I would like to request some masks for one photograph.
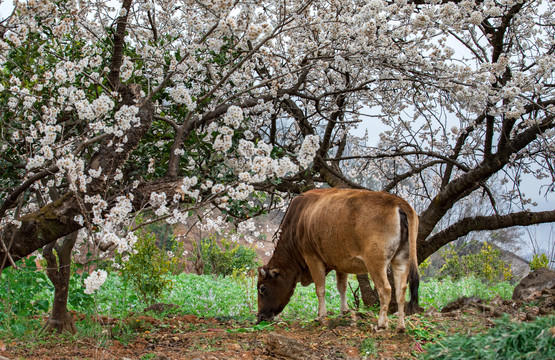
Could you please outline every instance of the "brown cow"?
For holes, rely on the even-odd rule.
[[[340,296],[342,313],[348,312],[345,294],[347,286],[348,274],[369,273],[378,292],[381,304],[378,322],[378,328],[388,328],[387,314],[391,293],[391,287],[387,278],[387,266],[392,264],[399,313],[397,329],[401,331],[405,328],[404,315],[405,293],[408,279],[410,283],[411,299],[409,303],[409,314],[417,308],[419,279],[416,254],[416,239],[418,227],[418,217],[412,207],[403,199],[387,193],[362,190],[333,188],[312,190],[293,199],[280,226],[278,241],[273,255],[267,265],[259,268],[258,287],[258,321],[270,320],[288,304],[298,281],[305,287],[314,281],[319,304],[318,319],[322,321],[326,317],[325,294],[325,275],[332,270],[336,271],[338,289]]]

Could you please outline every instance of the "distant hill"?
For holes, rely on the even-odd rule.
[[[514,280],[519,281],[523,278],[529,274],[530,270],[529,265],[529,261],[513,253],[513,252],[502,249],[498,249],[500,250],[501,258],[506,262],[510,263],[511,265],[512,272],[514,276]]]
[[[512,281],[517,282],[529,274],[529,261],[508,250],[502,248],[492,243],[492,247],[499,250],[501,259],[511,265],[511,269],[514,277]],[[430,256],[430,265],[425,272],[430,277],[438,276],[440,270],[445,263],[442,253],[439,251]],[[482,249],[483,243],[476,241],[466,243],[466,244],[457,249],[457,255],[461,256],[478,253]]]

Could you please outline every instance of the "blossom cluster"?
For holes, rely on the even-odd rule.
[[[84,293],[87,294],[92,294],[96,291],[103,285],[107,278],[107,272],[104,270],[96,270],[89,274],[89,275],[84,281],[85,288]]]
[[[244,183],[240,183],[235,187],[231,188],[228,192],[230,197],[234,200],[240,201],[245,200],[254,192],[254,187],[251,185]]]
[[[248,28],[247,27],[246,35],[248,39],[253,40],[257,39],[260,35],[263,32],[264,28],[262,25],[258,24],[250,24]]]
[[[226,125],[230,126],[235,129],[237,129],[240,125],[243,120],[243,111],[239,106],[233,105],[227,109],[225,116],[224,114],[224,116],[223,120]]]
[[[86,192],[86,187],[90,180],[84,173],[85,164],[83,159],[77,158],[71,153],[61,157],[56,161],[56,165],[59,167],[60,171],[56,175],[60,182],[64,173],[70,181],[70,185],[73,190],[77,190],[78,189],[83,192]]]
[[[120,254],[129,253],[133,252],[133,246],[138,240],[137,236],[130,232],[124,237],[119,236],[115,233],[110,231],[103,231],[96,236],[99,238],[99,243],[106,245],[106,247],[110,247],[115,245],[116,252]]]
[[[298,154],[298,161],[301,167],[307,168],[313,160],[316,153],[319,148],[319,137],[316,135],[307,135],[304,140],[301,146],[300,150]]]
[[[194,110],[195,104],[191,97],[189,90],[185,86],[181,84],[174,87],[170,89],[170,96],[174,101],[175,103],[180,104],[184,104],[189,111]]]
[[[169,210],[166,205],[167,203],[167,196],[165,192],[158,193],[154,192],[151,192],[149,202],[151,205],[155,210],[155,214],[158,216],[162,216],[168,214]]]
[[[137,116],[139,109],[137,106],[133,106],[123,105],[114,115],[114,126],[110,128],[106,128],[105,131],[108,133],[112,133],[118,137],[122,137],[125,131],[129,129],[133,126],[140,126],[140,118]]]
[[[341,163],[340,168],[348,177],[371,182],[378,173],[384,182],[415,169],[426,168],[421,175],[398,185],[398,191],[434,193],[434,184],[441,183],[437,166],[426,166],[445,156],[469,168],[484,161],[484,144],[489,130],[496,141],[505,124],[515,123],[506,140],[512,140],[528,129],[538,141],[521,152],[510,154],[509,169],[515,168],[514,184],[522,182],[521,173],[541,179],[552,179],[551,163],[555,133],[547,121],[553,114],[553,77],[555,62],[552,52],[552,19],[555,8],[552,1],[533,0],[518,8],[519,0],[442,2],[437,0],[415,9],[413,2],[386,0],[310,2],[303,8],[270,1],[265,3],[225,0],[194,1],[180,8],[175,1],[141,0],[131,8],[120,69],[112,68],[112,52],[105,44],[114,37],[108,30],[115,16],[128,13],[123,8],[111,9],[109,4],[95,0],[90,7],[79,1],[60,2],[29,0],[19,2],[0,39],[0,88],[2,123],[0,148],[21,182],[56,164],[60,170],[31,187],[22,214],[37,210],[40,196],[47,200],[50,189],[86,192],[89,184],[105,182],[112,187],[101,195],[82,195],[90,212],[73,218],[82,226],[94,225],[98,230],[93,240],[116,245],[117,252],[129,252],[135,240],[124,233],[131,221],[133,196],[117,196],[138,190],[137,183],[156,180],[167,158],[181,157],[177,174],[186,174],[173,195],[153,191],[148,198],[156,216],[165,216],[170,223],[187,222],[187,211],[180,211],[176,203],[187,202],[198,207],[209,201],[224,209],[234,200],[250,206],[256,183],[295,175],[300,169],[310,167],[321,145],[329,150],[323,157],[338,153],[343,142],[345,158],[362,157]],[[122,105],[126,82],[137,82],[153,104],[155,119],[165,123],[150,127],[136,148],[127,145],[129,132],[140,134],[139,104]],[[107,145],[122,153],[128,161],[115,169],[90,163]],[[494,51],[482,24],[485,18],[502,36],[501,55]],[[386,128],[375,147],[371,143],[375,123],[366,121],[369,110]],[[492,196],[526,205],[530,202],[519,196],[517,187]],[[422,154],[442,154],[437,156],[393,157],[401,147]],[[148,164],[147,174],[137,174],[133,161]],[[110,75],[118,70],[122,87],[112,83]],[[176,142],[175,134],[183,130],[191,136]],[[454,144],[465,136],[469,140],[454,152]],[[214,149],[214,154],[207,154],[198,149]],[[305,135],[307,129],[323,136]],[[160,153],[171,147],[174,154]],[[451,177],[460,176],[456,166]],[[123,173],[134,176],[129,182]]]

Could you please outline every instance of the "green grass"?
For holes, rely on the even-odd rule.
[[[246,277],[217,276],[188,274],[184,273],[173,277],[174,283],[173,289],[165,294],[159,301],[180,305],[179,313],[208,317],[234,318],[241,321],[254,320],[257,309],[256,278]],[[487,284],[475,278],[463,278],[456,281],[431,279],[420,284],[420,305],[426,308],[433,306],[439,309],[462,296],[475,296],[488,300],[498,294],[505,299],[510,299],[514,286],[508,282],[493,284]],[[106,282],[95,296],[98,311],[104,315],[118,317],[125,316],[130,311],[141,312],[145,305],[130,289],[126,289],[118,276],[112,273]],[[288,321],[298,320],[303,321],[315,319],[317,315],[318,303],[313,283],[305,288],[299,284],[293,296],[281,315],[282,319]],[[335,283],[335,277],[333,273],[327,276],[326,289],[326,305],[329,313],[338,314],[340,302]],[[353,293],[348,289],[347,298],[349,304],[354,305]],[[354,289],[357,285],[354,276],[349,279]]]
[[[433,319],[422,315],[416,315],[407,319],[407,332],[417,341],[437,343],[429,347],[424,359],[548,359],[544,354],[553,354],[554,340],[549,333],[549,328],[555,326],[555,316],[537,320],[532,324],[517,325],[504,318],[492,331],[477,335],[467,333],[452,337],[445,337],[448,332]],[[257,309],[256,278],[247,276],[243,273],[225,277],[205,275],[184,274],[172,276],[173,288],[163,294],[159,301],[179,305],[178,309],[169,310],[178,314],[192,314],[197,316],[236,320],[242,327],[233,330],[237,332],[259,331],[258,327],[254,325]],[[78,331],[72,338],[95,338],[101,348],[111,339],[118,339],[123,345],[133,340],[144,324],[127,322],[130,316],[142,314],[147,304],[125,284],[117,273],[111,271],[105,284],[93,295],[84,294],[81,276],[72,277],[68,308],[84,314],[86,319],[76,324]],[[31,267],[28,272],[4,272],[0,280],[3,291],[0,295],[0,308],[9,310],[0,313],[0,340],[16,341],[22,344],[32,344],[48,339],[40,331],[52,300],[52,288],[40,273],[33,274]],[[499,294],[503,299],[509,299],[515,286],[507,282],[490,284],[471,277],[454,281],[450,279],[426,279],[420,286],[420,305],[426,309],[433,306],[439,309],[462,296],[475,296],[488,300]],[[298,285],[288,305],[280,316],[281,320],[309,322],[316,318],[318,305],[313,284],[307,287]],[[327,276],[326,289],[326,305],[331,316],[339,313],[339,297],[335,283],[335,273]],[[94,320],[99,315],[119,319],[111,329],[107,330]],[[376,344],[371,339],[358,344],[362,354],[375,354]],[[352,306],[355,300],[349,288],[347,294],[348,303]],[[349,279],[352,289],[357,287],[356,278],[352,275]],[[271,323],[259,325],[270,328],[276,324]]]
[[[165,293],[159,301],[180,305],[179,313],[208,317],[230,318],[240,321],[254,321],[257,310],[256,279],[242,274],[226,277],[206,275],[184,274],[173,276],[173,288]],[[16,313],[4,312],[0,317],[0,330],[8,337],[14,336],[19,337],[34,332],[40,327],[41,321],[35,317],[47,315],[53,296],[52,289],[42,275],[34,279],[32,274],[24,272],[5,273],[2,276],[9,288],[0,299],[2,307],[14,309]],[[84,294],[79,275],[72,278],[70,297],[68,309],[91,315],[98,314],[111,317],[124,318],[133,313],[141,313],[147,305],[130,288],[126,287],[118,273],[110,272],[106,283],[93,296]],[[420,284],[420,305],[426,308],[433,306],[439,309],[448,303],[462,296],[477,296],[487,300],[498,294],[506,299],[510,298],[514,286],[507,282],[486,285],[476,278],[463,278],[457,281],[430,279]],[[307,287],[298,285],[290,302],[281,315],[284,321],[310,321],[317,317],[318,304],[313,284]],[[337,314],[339,310],[339,297],[335,283],[335,276],[332,272],[327,278],[326,289],[326,303],[329,314]],[[352,291],[347,290],[348,303],[352,306],[354,302]],[[357,287],[356,279],[352,275],[349,280],[353,288]]]
[[[454,282],[451,278],[446,278],[441,280],[432,278],[421,283],[419,291],[420,293],[420,306],[427,308],[433,306],[437,309],[440,309],[449,303],[463,296],[470,297],[475,296],[485,300],[491,300],[494,296],[499,295],[504,299],[510,299],[515,286],[508,281],[496,283],[485,283],[474,277],[469,277],[465,278],[461,278]]]
[[[174,282],[173,289],[164,293],[160,301],[180,305],[179,313],[208,317],[232,318],[241,321],[254,321],[257,309],[256,278],[244,276],[219,276],[187,274],[172,276]],[[131,312],[140,313],[147,306],[131,289],[126,287],[117,273],[110,272],[107,280],[97,293],[91,296],[82,294],[82,290],[75,286],[70,294],[69,309],[88,314],[98,314],[118,318],[128,316]],[[420,305],[426,308],[433,306],[439,309],[448,303],[462,296],[476,296],[488,300],[498,294],[508,300],[511,296],[514,286],[507,282],[486,285],[476,278],[463,278],[457,281],[430,279],[420,284]],[[299,284],[290,302],[281,315],[282,319],[288,321],[306,321],[316,318],[318,306],[314,285],[304,287]],[[12,292],[12,297],[3,301],[14,302],[27,301],[31,303],[44,302],[51,303],[53,294],[50,287],[40,286],[37,292],[24,292],[27,298],[15,299],[16,291]],[[326,305],[330,314],[337,314],[339,310],[339,297],[335,283],[335,277],[333,273],[327,276],[326,289]],[[352,306],[354,301],[352,292],[348,289],[347,294],[348,303]],[[352,275],[349,280],[353,288],[357,287],[356,279]],[[17,332],[25,330],[16,324],[12,328]],[[36,329],[36,326],[25,325],[26,330]],[[15,320],[13,315],[10,320],[13,326]],[[72,301],[77,294],[79,301]],[[16,323],[23,323],[23,319],[19,319]],[[40,316],[42,312],[35,312]]]
[[[496,326],[484,333],[472,336],[458,335],[439,340],[426,346],[427,352],[421,355],[422,360],[450,359],[455,360],[478,359],[490,360],[499,359],[525,359],[542,360],[552,359],[555,352],[555,338],[549,329],[555,327],[555,316],[541,317],[530,323],[522,322],[512,322],[507,315],[496,321]]]

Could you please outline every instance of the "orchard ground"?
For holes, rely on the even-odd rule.
[[[390,330],[376,331],[376,309],[354,311],[350,316],[338,317],[338,296],[332,275],[327,284],[327,300],[330,314],[327,326],[314,321],[316,301],[313,287],[299,287],[281,317],[276,322],[255,325],[256,295],[252,289],[254,278],[246,276],[225,277],[201,276],[183,274],[176,277],[174,289],[165,296],[166,305],[155,305],[146,311],[140,300],[121,285],[117,276],[111,274],[107,282],[94,297],[94,311],[71,310],[79,332],[75,335],[56,336],[40,334],[40,324],[46,320],[46,314],[38,315],[21,324],[29,329],[15,337],[16,328],[0,334],[0,355],[10,359],[256,359],[290,358],[295,359],[415,359],[424,354],[428,343],[440,341],[449,335],[460,334],[470,336],[481,333],[494,326],[496,318],[507,312],[512,321],[530,321],[536,317],[553,314],[555,303],[553,294],[530,303],[522,303],[509,300],[513,286],[507,283],[490,286],[472,278],[456,281],[431,279],[421,286],[421,304],[425,309],[424,313],[407,317],[407,331],[399,334],[395,329],[395,315],[390,316]],[[449,305],[455,299],[466,295],[468,300]],[[356,301],[351,291],[349,295],[349,305],[354,305]],[[45,292],[38,297],[49,295]]]
[[[163,318],[139,315],[120,320],[103,317],[79,320],[80,335],[63,337],[43,338],[34,344],[16,341],[3,345],[8,349],[0,354],[10,359],[20,358],[25,359],[167,359],[274,359],[277,355],[268,349],[268,338],[276,333],[300,342],[305,350],[304,358],[325,359],[361,359],[367,350],[371,358],[391,359],[395,358],[414,359],[422,350],[423,345],[441,335],[464,332],[470,335],[484,330],[492,323],[488,317],[475,311],[452,317],[444,317],[434,313],[409,317],[407,333],[397,333],[394,329],[377,332],[373,329],[377,322],[369,312],[369,318],[353,321],[349,318],[333,317],[327,327],[314,321],[278,322],[257,329],[251,323],[215,318],[203,318],[192,315],[172,316]],[[99,336],[83,336],[87,331],[86,327],[102,327]],[[362,344],[368,344],[365,349]]]

